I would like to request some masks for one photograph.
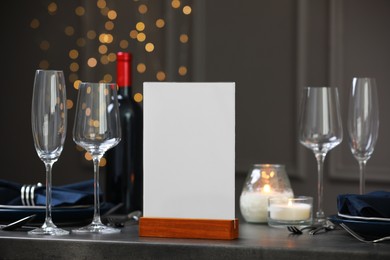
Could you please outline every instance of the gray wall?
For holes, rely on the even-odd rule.
[[[285,0],[253,1],[232,1],[214,0],[202,2],[199,6],[205,10],[205,22],[197,28],[202,38],[202,48],[195,49],[196,57],[200,57],[198,67],[200,71],[198,80],[211,81],[235,81],[237,90],[237,146],[236,153],[237,185],[236,195],[239,196],[243,181],[251,164],[256,163],[280,163],[286,165],[295,194],[313,196],[317,201],[317,174],[315,160],[313,153],[298,143],[297,136],[297,115],[301,88],[310,85],[339,87],[342,106],[343,122],[346,123],[346,108],[349,89],[354,76],[371,76],[377,78],[380,101],[380,128],[379,139],[374,153],[367,165],[366,192],[379,189],[390,190],[390,165],[388,161],[386,148],[390,142],[386,135],[389,131],[389,120],[386,112],[389,107],[387,100],[390,96],[388,85],[390,78],[390,1],[378,0],[311,1],[307,0],[289,1]],[[348,146],[346,127],[344,127],[344,139],[342,144],[330,151],[325,162],[324,189],[324,209],[327,215],[337,213],[336,202],[337,195],[341,193],[358,193],[358,163],[352,156]]]

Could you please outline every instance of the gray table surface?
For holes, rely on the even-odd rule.
[[[58,237],[38,236],[32,236],[20,231],[0,231],[0,259],[7,259],[222,259],[226,260],[233,259],[331,259],[344,260],[351,259],[355,260],[362,259],[390,259],[390,241],[377,244],[368,244],[360,242],[341,229],[312,236],[308,234],[298,235],[291,235],[286,229],[274,228],[260,224],[248,224],[241,221],[240,225],[239,238],[234,240],[181,239],[138,237],[138,225],[126,226],[120,234],[100,235],[94,234],[82,235],[72,234]]]

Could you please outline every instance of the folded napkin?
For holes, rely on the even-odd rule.
[[[26,185],[4,180],[0,180],[0,205],[46,205],[46,190],[45,186],[33,185]],[[52,206],[64,206],[87,205],[92,205],[94,202],[94,187],[93,180],[88,180],[80,182],[57,187],[53,186],[52,189]],[[101,200],[103,196],[101,192],[100,196]]]
[[[338,212],[341,214],[355,216],[367,217],[371,217],[390,218],[390,192],[382,191],[376,191],[361,195],[353,194],[344,194],[338,195],[337,200]]]

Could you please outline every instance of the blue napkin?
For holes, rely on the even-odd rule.
[[[57,187],[55,186],[52,187],[52,206],[63,206],[86,205],[94,205],[94,187],[93,180],[94,179],[80,182]],[[21,191],[23,184],[13,182],[4,180],[0,180],[0,205],[23,205],[21,195]],[[35,187],[34,194],[34,199],[35,205],[46,205],[46,189],[44,185],[40,187]],[[100,199],[103,199],[103,194],[100,192]]]
[[[360,195],[354,194],[344,194],[338,195],[337,200],[338,212],[346,215],[366,217],[371,217],[390,218],[390,192],[382,191],[375,191],[369,193]]]

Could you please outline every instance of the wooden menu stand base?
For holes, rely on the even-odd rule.
[[[173,218],[159,218],[141,217],[139,224],[139,236],[148,237],[184,238],[216,239],[223,239],[230,240],[238,238],[239,228],[239,222],[237,218],[230,220],[201,219]]]

